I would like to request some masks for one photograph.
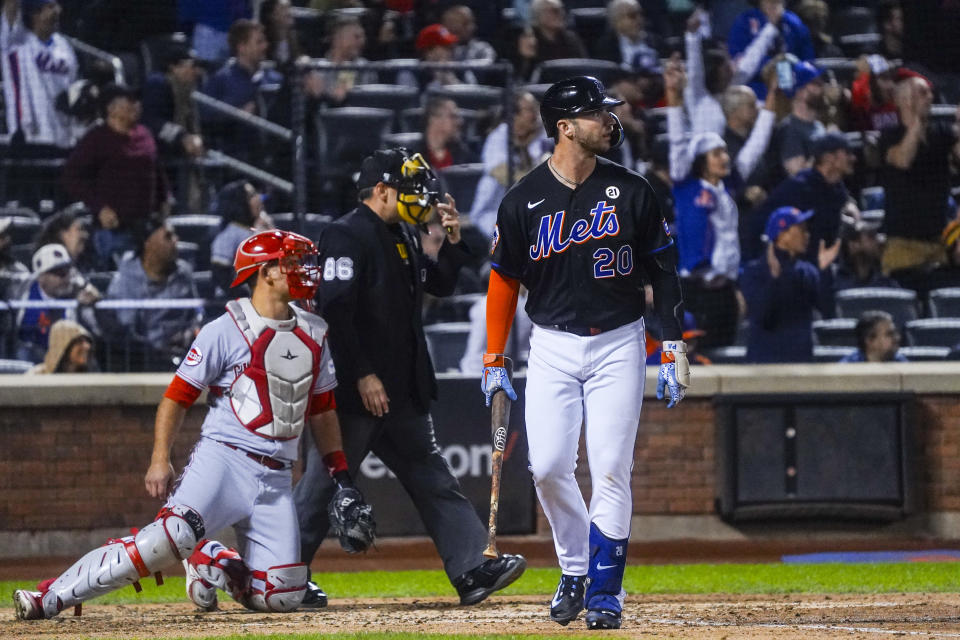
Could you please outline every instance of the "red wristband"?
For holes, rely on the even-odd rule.
[[[342,450],[337,450],[323,456],[322,460],[326,466],[331,477],[336,473],[348,470],[346,457]]]

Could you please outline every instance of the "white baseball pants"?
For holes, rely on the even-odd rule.
[[[525,414],[530,466],[539,500],[551,526],[560,567],[565,574],[586,575],[588,567],[590,522],[594,521],[603,533],[613,539],[629,538],[632,513],[631,478],[634,447],[644,391],[646,361],[644,323],[642,319],[596,336],[583,337],[538,326],[533,327],[526,385]],[[585,431],[586,448],[592,484],[591,504],[588,511],[575,476],[581,425]]]

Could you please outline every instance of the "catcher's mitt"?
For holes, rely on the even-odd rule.
[[[365,503],[363,496],[360,491],[352,487],[339,487],[328,506],[328,512],[332,532],[338,537],[342,548],[349,553],[365,552],[374,542],[376,534],[376,524],[373,517],[371,505]]]

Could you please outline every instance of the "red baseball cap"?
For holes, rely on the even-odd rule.
[[[458,38],[440,23],[425,26],[419,33],[416,39],[415,44],[416,49],[420,51],[438,46],[452,46],[458,42]]]

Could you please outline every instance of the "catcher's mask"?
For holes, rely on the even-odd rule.
[[[319,280],[319,271],[317,250],[313,242],[301,235],[291,232],[276,230],[260,232],[246,240],[237,249],[234,266],[237,274],[231,286],[235,287],[247,280],[265,263],[277,260],[282,273],[286,274],[291,299],[313,299]]]
[[[434,207],[439,200],[440,184],[437,175],[420,153],[411,153],[405,148],[399,147],[394,149],[378,151],[364,159],[357,185],[361,189],[375,186],[379,181],[398,190],[397,204],[398,214],[403,221],[419,226],[425,225],[429,220]]]

